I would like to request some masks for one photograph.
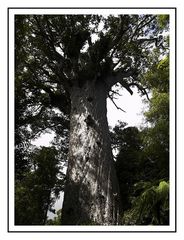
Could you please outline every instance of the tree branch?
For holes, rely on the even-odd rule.
[[[145,97],[150,101],[148,94],[146,90],[141,84],[134,80],[137,76],[136,77],[136,73],[134,69],[130,69],[129,71],[123,72],[122,70],[117,72],[117,74],[113,77],[109,78],[109,83],[111,87],[116,84],[119,83],[120,83],[122,87],[126,89],[132,96],[133,94],[133,92],[131,88],[132,86],[136,86],[142,93],[142,94],[147,96]],[[130,77],[135,81],[127,82],[126,78],[128,78]],[[108,92],[108,95],[111,100],[114,104],[115,106],[115,104],[112,98]],[[113,90],[108,90],[111,91]],[[118,108],[117,105],[116,107]]]
[[[150,101],[150,99],[146,90],[147,89],[142,86],[137,82],[133,82],[128,84],[130,85],[128,86],[136,86],[138,89],[139,90],[141,91],[143,95],[146,95],[147,100]]]
[[[124,87],[131,95],[133,95],[133,91],[131,90],[130,86],[127,82],[122,79],[118,82],[122,85],[120,86]]]
[[[134,37],[137,33],[138,32],[151,22],[157,17],[155,16],[153,16],[150,20],[145,22],[145,24],[144,21],[149,17],[146,16],[138,25],[133,34],[132,33],[131,41],[132,41]],[[142,26],[141,25],[143,22],[144,24]]]
[[[112,92],[112,93],[111,97],[114,93],[114,95],[122,96],[122,95],[118,93],[118,92],[111,89],[110,92]]]
[[[113,97],[111,97],[108,93],[108,96],[117,109],[122,111],[126,113],[127,112],[122,109],[123,108],[118,107],[116,103],[114,102]]]
[[[54,36],[50,34],[50,35],[47,34],[43,28],[41,22],[40,23],[37,16],[34,16],[34,18],[36,22],[38,29],[37,35],[40,35],[41,36],[44,43],[47,47],[45,48],[44,49],[45,54],[47,55],[48,51],[50,56],[51,57],[55,60],[60,61],[58,62],[63,61],[64,61],[64,60],[63,56],[56,51],[54,43],[55,39],[53,39]]]
[[[110,57],[112,58],[119,44],[120,44],[123,37],[126,32],[130,29],[131,29],[131,26],[129,26],[125,29],[123,29],[123,23],[122,25],[123,19],[122,15],[121,17],[120,15],[120,27],[119,31],[114,39],[113,39],[111,47],[112,49],[112,53],[111,51]]]
[[[145,42],[155,42],[155,46],[158,47],[158,38],[139,38],[141,39],[137,39],[136,42],[139,42],[141,44]]]
[[[107,77],[107,82],[110,90],[112,86],[118,83],[120,83],[123,87],[127,89],[131,95],[133,94],[132,90],[129,87],[127,83],[124,79],[125,78],[133,77],[135,73],[135,70],[134,69],[130,69],[126,71],[125,71],[122,69],[121,69],[116,72],[115,73],[113,76]]]

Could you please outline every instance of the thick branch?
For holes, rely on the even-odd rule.
[[[109,80],[109,83],[111,87],[116,84],[119,83],[120,83],[122,87],[126,89],[132,96],[133,92],[131,88],[132,86],[136,86],[142,93],[144,95],[146,95],[147,99],[150,101],[148,94],[146,90],[141,84],[134,80],[137,77],[136,74],[135,70],[131,70],[124,72],[121,70],[122,71],[118,71],[118,72],[114,77],[110,77],[110,78],[106,80]],[[135,81],[127,82],[126,78],[130,78],[129,77]],[[111,96],[109,96],[112,101],[113,101]],[[113,103],[115,104],[114,101]]]
[[[133,95],[133,91],[131,90],[130,86],[125,80],[121,79],[119,82],[123,88],[124,87],[131,95]]]
[[[150,101],[150,99],[146,90],[146,89],[137,82],[131,82],[133,83],[129,83],[129,87],[133,86],[137,86],[135,87],[139,88],[137,89],[141,91],[143,95],[146,95],[147,100]]]
[[[147,42],[155,42],[155,46],[158,47],[158,38],[140,38],[142,39],[138,39],[135,41],[141,44]]]
[[[133,77],[135,73],[135,70],[131,69],[127,71],[124,71],[121,69],[114,74],[114,75],[107,78],[107,83],[109,87],[110,90],[112,86],[118,83],[120,83],[123,87],[127,89],[131,95],[133,94],[132,90],[129,87],[125,79],[123,78],[126,78]]]

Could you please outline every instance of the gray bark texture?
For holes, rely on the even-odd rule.
[[[67,177],[62,214],[62,225],[117,225],[119,221],[120,204],[118,183],[117,182],[113,159],[111,148],[108,124],[107,119],[106,99],[107,95],[107,90],[104,82],[92,82],[88,81],[81,87],[73,86],[71,93],[71,107],[70,132],[69,160],[67,173]]]

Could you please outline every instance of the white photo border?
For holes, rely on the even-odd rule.
[[[162,7],[154,8],[102,8],[12,8],[7,8],[8,14],[8,86],[8,95],[9,99],[8,112],[8,119],[9,127],[8,125],[9,138],[8,145],[9,143],[8,154],[8,232],[45,232],[49,233],[58,232],[106,232],[122,232],[126,233],[133,232],[147,232],[145,233],[154,232],[177,232],[176,225],[176,173],[176,14],[176,8],[160,8]],[[172,143],[170,146],[170,225],[166,226],[61,226],[20,226],[14,225],[14,75],[15,71],[14,66],[14,17],[17,13],[21,15],[28,14],[92,14],[90,13],[106,15],[111,14],[170,14],[170,80],[175,78],[175,81],[170,81],[170,143]]]

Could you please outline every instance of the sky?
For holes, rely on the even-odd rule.
[[[122,111],[117,109],[110,99],[107,99],[107,115],[109,126],[113,127],[117,124],[118,120],[128,123],[129,126],[135,126],[140,127],[141,124],[143,124],[143,116],[142,112],[144,107],[143,100],[137,92],[135,88],[134,91],[133,95],[129,95],[131,94],[125,90],[121,90],[120,93],[121,96],[114,100],[117,106],[123,109],[125,112]]]

